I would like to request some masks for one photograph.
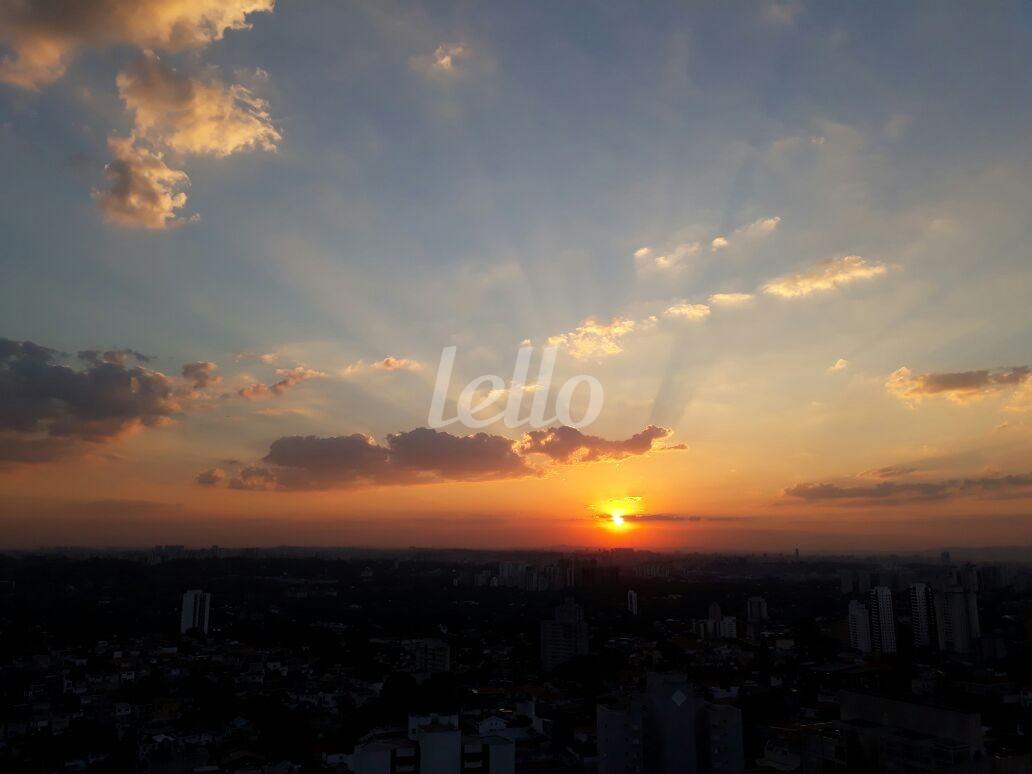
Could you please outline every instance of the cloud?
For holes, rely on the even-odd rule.
[[[952,479],[932,482],[885,481],[874,485],[843,486],[832,483],[804,483],[788,488],[783,492],[786,496],[811,501],[840,501],[850,504],[878,503],[891,504],[969,496],[978,494],[1001,495],[1005,493],[1032,497],[1032,473]]]
[[[787,27],[793,24],[797,15],[802,11],[802,3],[794,1],[792,2],[770,2],[766,3],[763,9],[762,16],[763,20],[768,24],[774,27]]]
[[[711,245],[711,251],[716,252],[729,246],[730,244],[729,240],[722,236],[717,236],[712,240]]]
[[[388,356],[380,360],[367,364],[362,359],[347,365],[339,372],[346,377],[370,371],[392,372],[399,371],[419,371],[424,367],[422,363],[416,360],[402,357]]]
[[[465,45],[456,43],[443,43],[436,48],[432,55],[413,56],[410,62],[414,68],[425,73],[443,75],[452,75],[457,73],[460,62],[470,57],[470,51]]]
[[[474,482],[538,475],[544,471],[529,459],[529,455],[544,455],[553,463],[582,463],[645,454],[652,449],[653,442],[668,437],[671,431],[650,425],[640,433],[621,441],[611,441],[565,427],[529,432],[518,442],[502,436],[483,433],[465,436],[424,428],[388,435],[383,445],[364,434],[331,437],[291,436],[280,438],[271,444],[267,455],[258,463],[246,466],[229,481],[229,488],[252,490],[301,490],[343,488],[367,485],[404,485],[450,482]]]
[[[709,296],[708,300],[711,305],[728,306],[740,305],[753,300],[754,296],[752,293],[745,293],[737,292],[735,293],[716,293]]]
[[[830,291],[859,280],[873,278],[887,273],[887,266],[880,263],[869,263],[860,256],[852,255],[839,258],[828,259],[803,272],[774,279],[766,283],[762,288],[765,293],[786,298],[794,298],[806,296],[816,292]]]
[[[638,322],[630,318],[615,317],[607,323],[598,322],[591,318],[586,319],[573,331],[549,337],[547,341],[548,345],[562,347],[573,357],[580,360],[607,357],[622,352],[621,340],[632,332],[650,328],[656,323],[654,317]]]
[[[370,484],[409,484],[454,481],[477,481],[524,476],[535,473],[516,452],[512,441],[503,437],[481,433],[469,436],[457,436],[436,430],[421,428],[406,432],[388,435],[384,446],[362,434],[335,437],[291,436],[274,441],[261,464],[245,467],[230,483],[231,488],[296,490],[334,488]]]
[[[165,66],[153,53],[145,52],[139,56],[131,66],[118,74],[116,81],[120,97],[134,117],[134,134],[178,153],[221,157],[244,151],[259,150],[274,151],[282,136],[272,123],[267,104],[242,85],[227,85],[209,72],[201,77],[193,77],[179,73]]]
[[[893,465],[867,470],[860,473],[858,477],[865,478],[871,478],[886,479],[902,477],[919,471],[919,467],[902,465]]]
[[[585,434],[574,428],[564,426],[548,429],[537,430],[526,433],[519,446],[522,454],[543,454],[558,462],[567,462],[576,461],[587,462],[605,459],[620,459],[628,456],[644,454],[652,450],[654,442],[668,438],[673,432],[668,429],[649,424],[645,429],[625,440],[613,441]]]
[[[78,369],[57,363],[59,353],[31,342],[0,340],[0,458],[18,461],[49,461],[79,450],[78,442],[106,442],[142,426],[156,426],[168,422],[170,417],[184,409],[173,380],[164,374],[139,366],[128,367],[123,363],[100,360]]]
[[[184,364],[182,367],[181,373],[183,377],[192,383],[194,388],[199,390],[207,388],[210,385],[214,385],[218,384],[222,381],[221,377],[214,373],[217,369],[217,364],[206,361],[200,361]]]
[[[93,365],[104,363],[111,363],[119,365],[126,365],[132,358],[141,363],[148,363],[152,358],[131,349],[124,348],[104,350],[95,349],[87,350],[82,350],[77,353],[78,358]]]
[[[913,406],[918,404],[927,396],[941,396],[957,403],[967,403],[1017,387],[1016,395],[1023,394],[1029,387],[1032,370],[1029,366],[1011,367],[960,372],[915,374],[907,367],[902,367],[890,374],[886,381],[885,386],[889,393]]]
[[[688,258],[698,255],[702,249],[701,243],[697,242],[680,243],[662,254],[658,254],[652,247],[644,246],[635,251],[633,255],[636,267],[640,272],[659,271],[676,271],[683,268]]]
[[[282,379],[270,385],[259,383],[254,383],[238,390],[236,394],[246,399],[259,399],[282,395],[289,389],[307,380],[325,377],[326,373],[300,366],[290,369],[277,369],[276,373],[282,377]]]
[[[226,478],[226,472],[223,468],[214,467],[198,474],[196,478],[197,484],[204,486],[213,486],[218,484]]]
[[[186,222],[175,212],[186,205],[187,195],[181,190],[189,185],[189,179],[185,172],[168,167],[160,152],[153,152],[137,145],[133,138],[109,137],[108,145],[115,158],[105,168],[109,189],[93,193],[107,221],[127,227],[161,230]]]
[[[701,320],[707,318],[711,312],[710,308],[707,304],[690,303],[682,301],[668,307],[663,313],[664,317],[686,320]]]
[[[249,28],[248,15],[273,10],[274,0],[92,0],[85,2],[68,2],[64,0],[6,0],[0,4],[0,39],[13,51],[0,62],[0,81],[28,89],[37,89],[61,77],[72,59],[83,49],[129,44],[148,49],[179,51],[201,47],[221,39],[226,31]]]
[[[848,367],[848,361],[843,358],[838,358],[827,370],[830,372],[836,372],[844,370]]]

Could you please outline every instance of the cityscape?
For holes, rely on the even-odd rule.
[[[1032,563],[952,560],[950,554],[866,557],[777,554],[668,554],[630,549],[518,553],[457,550],[247,549],[159,547],[129,551],[72,550],[9,554],[0,559],[0,623],[3,627],[0,771],[313,772],[384,774],[411,772],[711,772],[1026,772],[1032,763],[1027,725],[1032,709]]]

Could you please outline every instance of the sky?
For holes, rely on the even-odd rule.
[[[1032,9],[1027,3],[604,2],[420,3],[272,0],[0,1],[0,545],[318,545],[520,547],[581,546],[713,550],[896,550],[1032,544]],[[526,412],[539,394],[550,408],[566,380],[591,376],[605,396],[595,422],[429,427],[442,349],[456,348],[443,416],[453,418],[464,385],[481,376],[482,419],[513,400]],[[514,385],[514,363],[529,348],[532,378],[547,347],[557,352],[551,385]],[[573,390],[572,422],[587,410],[588,382]]]

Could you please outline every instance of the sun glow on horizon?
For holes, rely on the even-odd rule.
[[[633,528],[634,524],[627,518],[640,512],[642,498],[638,496],[626,496],[624,497],[607,499],[597,503],[592,508],[598,515],[599,523],[603,528],[613,532],[625,532]]]

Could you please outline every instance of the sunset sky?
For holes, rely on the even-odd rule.
[[[0,0],[0,547],[91,545],[637,546],[714,550],[836,550],[1032,544],[1032,6],[1028,3],[415,3],[276,0]],[[520,345],[533,347],[533,376],[545,345],[559,348],[552,397],[569,376],[591,374],[605,390],[601,416],[586,428],[426,427],[441,349],[457,346],[447,417],[467,381],[491,373],[509,382]]]

